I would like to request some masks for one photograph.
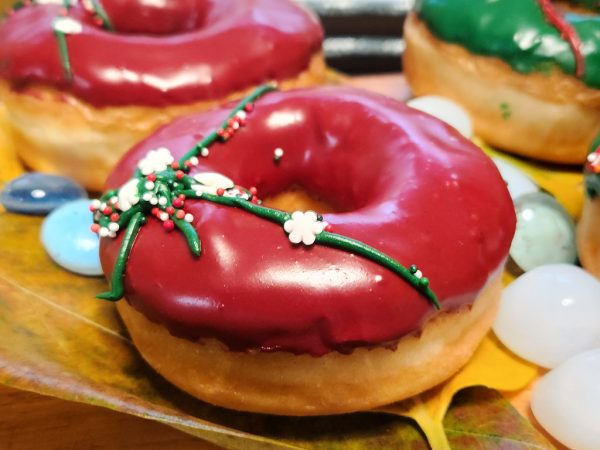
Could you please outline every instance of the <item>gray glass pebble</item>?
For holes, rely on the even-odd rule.
[[[575,264],[577,257],[574,222],[562,205],[551,196],[545,193],[539,192],[522,195],[515,199],[515,207],[517,218],[517,227],[510,251],[511,260],[523,271],[528,271],[536,267],[548,264],[559,263]]]
[[[45,215],[63,204],[75,200],[88,197],[85,189],[71,179],[60,176],[33,172],[22,175],[6,184],[0,194],[0,203],[9,211],[22,214],[39,215]]]

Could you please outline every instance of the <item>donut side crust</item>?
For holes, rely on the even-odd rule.
[[[577,226],[577,234],[578,254],[583,267],[598,278],[600,277],[600,199],[586,197],[581,217]]]
[[[432,34],[424,23],[413,13],[407,18],[404,33],[407,46],[404,55],[404,70],[414,95],[439,95],[452,99],[466,108],[473,120],[476,133],[490,144],[520,155],[550,162],[574,164],[585,160],[591,142],[600,132],[600,90],[590,88],[576,78],[555,70],[549,73],[536,73],[524,74],[516,72],[506,63],[498,58],[474,55],[459,45],[444,42]]]
[[[367,410],[408,398],[435,386],[457,372],[469,359],[491,326],[498,307],[502,285],[499,274],[491,279],[472,305],[459,310],[440,313],[426,324],[419,335],[412,335],[402,338],[395,349],[383,348],[360,348],[349,354],[332,352],[320,357],[293,354],[286,352],[232,352],[214,338],[196,342],[172,336],[164,326],[152,322],[123,300],[118,305],[118,309],[139,352],[154,369],[172,383],[195,397],[212,404],[236,410],[282,415],[303,416],[336,414]]]
[[[182,115],[210,109],[232,99],[240,98],[250,93],[254,88],[233,93],[225,98],[188,104],[163,107],[134,106],[97,108],[71,95],[47,86],[34,86],[22,92],[13,90],[7,80],[0,80],[0,101],[4,102],[8,111],[8,121],[20,158],[33,170],[64,175],[74,179],[91,191],[101,191],[109,172],[127,150],[161,126]],[[279,82],[280,88],[285,90],[318,85],[325,83],[327,73],[323,53],[313,54],[308,68],[295,77]]]

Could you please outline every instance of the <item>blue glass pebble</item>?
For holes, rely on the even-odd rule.
[[[103,275],[99,257],[99,237],[89,229],[93,222],[92,214],[89,210],[90,201],[86,199],[73,201],[63,205],[52,212],[43,222],[41,232],[42,243],[49,256],[59,265],[68,270],[83,275],[94,276]]]
[[[83,187],[68,178],[60,176],[33,172],[22,175],[6,184],[0,194],[0,202],[7,210],[15,213],[35,215],[45,215],[61,205],[71,201],[83,198],[87,198],[87,194]]]

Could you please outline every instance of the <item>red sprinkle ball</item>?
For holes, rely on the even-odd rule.
[[[232,137],[241,127],[245,126],[246,122],[247,113],[251,112],[254,108],[252,104],[249,104],[244,107],[244,110],[239,111],[231,118],[227,122],[226,127],[218,130],[217,131],[218,136],[220,137],[222,141],[226,141]]]
[[[165,221],[164,220],[163,225],[164,229],[169,232],[173,230],[174,230],[175,226],[174,222],[171,220],[169,219]]]
[[[587,166],[589,170],[596,174],[600,173],[600,145],[596,150],[588,155],[587,160]]]

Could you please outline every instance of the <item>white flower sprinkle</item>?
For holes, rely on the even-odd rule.
[[[193,156],[194,157],[191,157],[189,161],[190,161],[191,164],[195,166],[199,164],[199,161],[197,157]]]
[[[109,231],[111,231],[115,232],[119,230],[119,224],[115,222],[111,223],[108,226]]]
[[[165,221],[169,219],[169,215],[165,212],[161,212],[159,216],[160,220]]]
[[[208,157],[209,155],[209,149],[204,147],[205,148],[202,148],[200,153],[202,157]]]
[[[419,279],[423,277],[423,274],[421,270],[417,270],[414,274],[415,277]]]
[[[152,197],[150,200],[150,204],[153,205],[157,205],[158,203],[158,199],[156,197]]]
[[[101,202],[97,199],[95,199],[91,201],[90,206],[95,209],[99,209],[100,207]]]
[[[274,157],[276,160],[281,159],[284,154],[284,153],[283,149],[279,148],[276,148],[274,151]]]
[[[130,180],[124,185],[119,189],[118,194],[114,203],[113,204],[118,202],[120,210],[125,211],[129,210],[131,207],[139,202],[138,181],[136,178]]]
[[[158,204],[162,206],[165,206],[167,203],[168,202],[166,197],[160,197],[158,201]]]
[[[150,190],[154,189],[155,185],[154,182],[150,181],[147,181],[144,186],[146,188],[144,189]]]
[[[152,173],[164,171],[170,165],[175,161],[168,148],[163,147],[155,150],[151,150],[143,159],[139,161],[138,166],[143,175],[149,175]]]
[[[324,221],[319,221],[317,214],[313,211],[302,212],[300,211],[296,211],[291,215],[291,219],[286,221],[284,224],[284,230],[288,233],[288,237],[291,242],[295,244],[303,243],[306,245],[311,245],[316,241],[316,236],[323,232],[328,225],[328,223]]]
[[[62,33],[68,35],[72,35],[81,33],[83,29],[81,23],[69,17],[59,17],[54,20],[53,25],[54,31]]]
[[[247,113],[245,111],[241,110],[237,112],[236,115],[239,119],[243,120],[247,118]]]
[[[197,174],[192,178],[199,183],[194,183],[191,187],[197,194],[203,192],[215,195],[217,194],[217,190],[221,188],[225,190],[233,188],[235,185],[233,181],[221,174],[214,172],[204,172]]]
[[[150,193],[148,192],[143,194],[142,199],[145,201],[151,201],[151,200],[153,197],[154,196]]]
[[[99,231],[99,236],[102,237],[107,237],[109,235],[109,231],[108,228],[104,227],[101,227]]]
[[[193,215],[189,213],[188,213],[184,216],[184,220],[189,223],[191,223],[194,219]]]

